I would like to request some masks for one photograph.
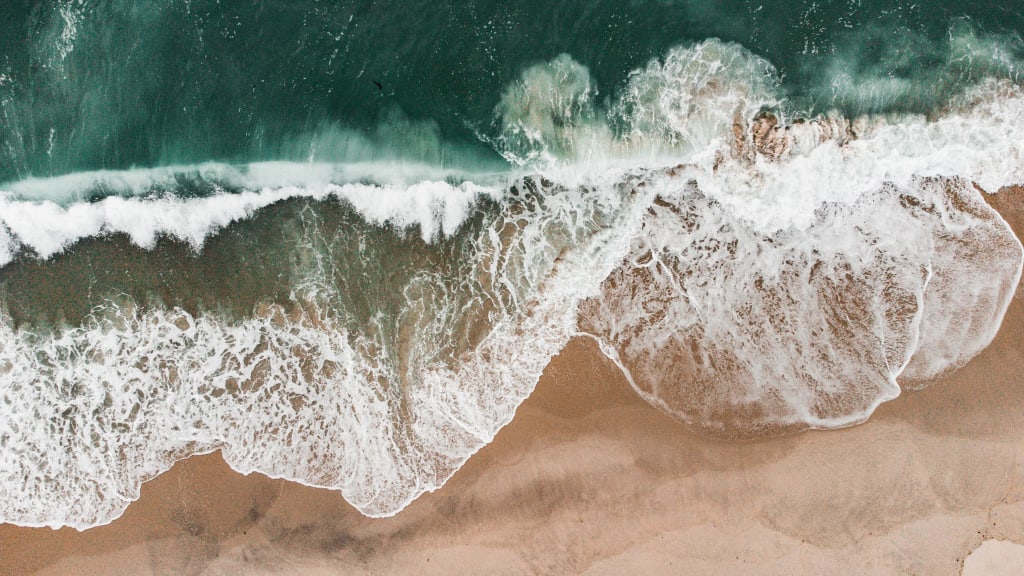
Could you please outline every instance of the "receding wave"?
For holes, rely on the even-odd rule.
[[[900,394],[897,377],[924,381],[961,365],[990,343],[1020,279],[1022,250],[1014,234],[968,182],[960,180],[924,180],[903,188],[889,185],[850,204],[822,204],[811,226],[764,235],[691,184],[655,199],[626,260],[603,284],[602,295],[587,302],[580,317],[583,329],[598,337],[641,395],[686,422],[716,435],[741,436],[806,427],[832,428],[864,421],[880,403]]]
[[[614,102],[599,101],[589,71],[566,54],[528,68],[495,105],[494,134],[485,137],[511,164],[497,173],[437,171],[422,163],[388,175],[395,164],[295,163],[220,164],[88,173],[6,184],[0,206],[0,281],[6,277],[0,326],[0,480],[0,520],[19,524],[86,527],[111,521],[138,495],[139,485],[185,456],[221,449],[230,466],[339,490],[359,510],[374,517],[395,514],[421,493],[436,489],[511,419],[551,358],[576,334],[594,337],[646,400],[703,432],[744,436],[863,422],[880,403],[963,364],[992,340],[1021,275],[1022,245],[979,192],[1024,181],[1024,93],[1010,78],[984,80],[958,94],[931,118],[916,115],[792,117],[775,68],[737,44],[709,41],[670,51],[631,74]],[[290,225],[272,229],[273,262],[252,285],[281,281],[287,290],[250,295],[242,312],[199,298],[186,304],[148,291],[177,269],[144,259],[102,281],[71,287],[56,271],[102,260],[102,246],[124,241],[124,253],[158,253],[185,242],[206,273],[218,274],[217,256],[252,263],[258,250],[246,239],[281,205]],[[33,292],[88,291],[86,312],[41,320],[18,306]]]

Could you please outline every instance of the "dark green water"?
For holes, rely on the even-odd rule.
[[[101,168],[281,158],[307,159],[317,133],[345,128],[369,139],[356,143],[350,134],[317,149],[315,156],[329,160],[397,156],[422,159],[432,163],[498,161],[492,149],[478,141],[477,134],[493,135],[493,112],[502,91],[527,67],[565,52],[589,69],[602,96],[613,99],[629,72],[672,47],[714,37],[740,44],[771,62],[783,76],[785,92],[799,110],[822,111],[835,107],[850,112],[933,109],[961,85],[986,75],[1016,74],[1010,64],[1024,53],[1018,34],[1024,30],[1024,5],[1020,1],[963,3],[934,0],[905,3],[866,0],[761,2],[740,0],[496,2],[446,0],[441,2],[222,2],[196,0],[140,2],[30,2],[13,0],[0,9],[0,170],[0,181]],[[959,53],[967,42],[978,48],[971,59]]]

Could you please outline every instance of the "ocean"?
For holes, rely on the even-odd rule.
[[[1020,280],[1024,248],[984,196],[1024,180],[1024,4],[792,0],[771,5],[753,1],[275,2],[54,0],[5,2],[0,9],[0,523],[82,529],[111,522],[138,496],[140,485],[185,457],[220,450],[231,468],[333,489],[366,516],[394,516],[419,495],[438,488],[513,418],[548,363],[573,338],[593,338],[641,397],[703,435],[736,439],[862,424],[880,404],[962,366],[991,342]]]

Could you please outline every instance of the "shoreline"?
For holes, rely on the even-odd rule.
[[[908,391],[879,407],[867,422],[847,428],[741,442],[702,438],[642,400],[591,341],[577,337],[548,365],[536,389],[492,443],[482,448],[440,490],[422,496],[394,518],[373,519],[362,516],[336,493],[255,474],[245,477],[229,469],[218,453],[191,457],[143,485],[140,499],[113,523],[81,532],[0,525],[0,574],[78,574],[367,573],[619,573],[626,569],[648,573],[787,573],[833,571],[837,563],[863,574],[919,573],[959,574],[966,556],[990,539],[1024,544],[1024,387],[1019,374],[1024,363],[1024,290],[1019,286],[994,342],[964,367],[921,391]],[[1024,233],[1024,188],[1017,188],[986,196],[1020,236]]]

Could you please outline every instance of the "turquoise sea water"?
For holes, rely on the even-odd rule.
[[[978,192],[1024,182],[1024,3],[817,1],[363,2],[92,1],[4,2],[0,21],[0,520],[28,525],[89,526],[113,520],[138,493],[139,483],[191,454],[221,449],[231,466],[336,489],[365,514],[389,515],[443,482],[510,420],[549,360],[572,336],[594,337],[643,397],[704,434],[743,437],[857,424],[902,388],[958,368],[991,341],[1021,274],[1021,244]]]

